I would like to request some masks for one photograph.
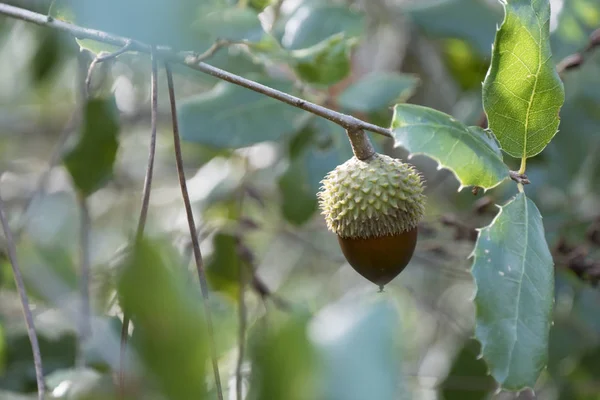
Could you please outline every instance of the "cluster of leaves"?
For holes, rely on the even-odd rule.
[[[480,229],[474,251],[472,273],[476,286],[476,336],[482,349],[468,342],[446,381],[465,374],[483,379],[483,390],[468,393],[482,398],[495,387],[488,374],[505,390],[533,388],[547,364],[552,375],[561,376],[560,365],[568,358],[584,358],[577,375],[590,375],[598,363],[584,352],[595,348],[598,326],[581,327],[591,339],[581,343],[564,337],[580,334],[567,324],[550,332],[553,318],[569,320],[578,316],[553,311],[555,294],[567,293],[573,284],[561,275],[555,289],[553,261],[535,197],[544,174],[572,178],[576,173],[600,123],[594,110],[598,103],[598,61],[566,78],[564,86],[576,88],[561,110],[565,92],[554,66],[560,58],[581,47],[596,20],[579,20],[590,10],[600,11],[600,6],[581,0],[565,1],[558,27],[550,36],[550,8],[547,0],[508,0],[503,11],[475,0],[407,4],[402,11],[427,35],[441,37],[449,68],[466,92],[479,90],[491,42],[495,40],[489,69],[483,87],[483,106],[490,126],[486,130],[429,107],[401,104],[417,90],[418,76],[381,71],[354,78],[350,54],[365,32],[365,15],[344,3],[310,0],[282,13],[268,33],[258,18],[263,9],[278,6],[268,1],[233,2],[222,0],[204,1],[198,11],[196,1],[180,1],[177,8],[167,1],[89,1],[57,1],[53,15],[90,27],[152,43],[201,52],[220,39],[238,43],[216,54],[209,62],[281,91],[298,95],[392,127],[395,145],[415,156],[422,153],[453,173],[461,189],[471,186],[490,190],[509,180],[512,159],[505,160],[504,153],[521,160],[521,173],[525,173],[526,160],[541,153],[548,145],[548,158],[558,153],[561,162],[550,163],[546,171],[530,162],[531,196],[522,189],[502,207],[490,225]],[[302,313],[251,320],[248,336],[251,371],[247,398],[396,399],[402,358],[397,341],[401,334],[396,306],[382,300],[360,305],[352,317],[340,318],[343,308],[324,309],[316,318]],[[264,142],[274,143],[287,162],[277,179],[282,217],[297,227],[309,222],[317,212],[316,194],[322,176],[352,155],[342,128],[244,88],[194,75],[187,78],[212,85],[209,90],[185,99],[177,110],[183,139],[226,154]],[[132,311],[135,325],[132,354],[127,363],[134,365],[132,399],[158,391],[171,398],[212,398],[215,388],[200,377],[208,376],[207,326],[197,293],[180,273],[186,263],[165,243],[137,241],[122,268],[118,288],[119,299]],[[119,146],[119,126],[113,98],[92,98],[86,101],[80,139],[62,159],[80,197],[89,197],[110,180]],[[61,362],[47,367],[49,388],[57,399],[93,395],[111,398],[116,390],[106,372],[118,370],[118,321],[103,317],[93,327],[103,326],[112,344],[92,342],[87,370],[64,370],[74,364],[75,338],[69,333],[60,338],[67,342]],[[206,268],[213,291],[237,298],[242,264],[237,237],[222,231],[213,237],[214,254]],[[221,354],[236,342],[230,304],[215,299],[216,319]],[[11,374],[25,367],[30,378],[13,387],[10,373],[1,379],[2,387],[22,392],[33,388],[31,358],[7,352],[6,363]],[[58,60],[47,44],[40,46],[34,74],[40,81]],[[235,207],[239,186],[226,192],[228,219],[241,218]],[[578,310],[589,310],[598,294],[583,287]],[[331,316],[334,312],[342,328],[325,325],[335,333],[308,329]],[[41,258],[52,259],[58,270],[72,262],[36,249]],[[562,133],[552,142],[560,122],[562,131],[575,132],[582,144],[564,145],[575,140]],[[110,48],[81,39],[79,45],[95,52]],[[447,398],[467,398],[448,384],[443,393]],[[25,349],[25,345],[8,341],[8,349]],[[73,290],[76,282],[72,274],[65,280]],[[574,391],[573,382],[566,382],[563,391]],[[565,341],[577,348],[561,349]],[[474,360],[480,351],[484,361]],[[592,175],[590,186],[599,184]]]

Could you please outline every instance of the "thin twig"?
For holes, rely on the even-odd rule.
[[[157,46],[157,54],[163,59],[185,65],[190,68],[207,74],[217,78],[251,90],[312,113],[334,122],[347,130],[357,131],[361,129],[379,134],[388,137],[393,137],[390,129],[378,126],[359,119],[330,109],[280,91],[201,62],[195,62],[196,56],[188,52],[175,52],[168,47]],[[18,19],[70,33],[79,38],[89,39],[118,46],[124,46],[130,42],[130,51],[136,51],[150,53],[152,47],[147,44],[127,38],[97,30],[85,28],[56,19],[50,19],[45,15],[0,3],[0,13]]]
[[[193,59],[195,63],[204,61],[212,57],[222,48],[236,44],[247,44],[243,41],[233,41],[225,39],[217,39],[207,50],[202,53],[193,55]]]
[[[83,195],[77,195],[80,212],[80,241],[79,245],[80,251],[80,275],[79,284],[81,300],[79,320],[79,337],[78,344],[77,365],[80,369],[85,367],[84,344],[91,334],[90,317],[90,298],[89,294],[90,290],[90,269],[91,265],[90,254],[90,215],[86,197]]]
[[[158,76],[157,59],[154,49],[151,53],[151,133],[147,164],[142,195],[142,202],[136,235],[136,240],[139,240],[143,235],[145,228],[149,206],[152,183],[156,149],[157,123],[158,107],[157,103],[158,99]],[[123,323],[121,332],[120,349],[119,383],[122,396],[125,397],[125,368],[126,352],[130,319],[129,313],[123,309]]]
[[[7,253],[11,264],[17,290],[19,294],[27,328],[29,339],[31,344],[38,390],[38,400],[44,400],[45,386],[44,377],[41,354],[32,314],[30,309],[29,302],[20,268],[18,263],[15,243],[6,217],[4,213],[4,207],[2,199],[0,197],[0,222],[2,225],[6,241]]]
[[[138,237],[142,235],[144,231],[148,212],[151,189],[153,174],[156,146],[157,124],[158,104],[157,106],[158,96],[158,84],[157,59],[154,50],[151,54],[152,71],[151,76],[151,134],[148,159],[143,190],[142,203],[137,230],[137,235]]]
[[[209,292],[207,280],[205,274],[202,256],[191,204],[188,193],[183,162],[179,132],[176,102],[172,74],[169,64],[165,61],[165,68],[167,79],[172,118],[174,147],[176,161],[179,180],[181,190],[187,217],[194,256],[202,294],[204,300],[203,303],[207,326],[209,343],[211,354],[212,363],[218,399],[223,400],[223,394],[218,365],[218,357],[215,343],[213,326],[209,300]]]
[[[91,81],[92,74],[97,64],[113,59],[126,52],[129,51],[132,45],[132,41],[127,41],[122,47],[114,52],[110,53],[106,52],[100,52],[92,61],[89,66],[86,77],[85,82],[86,93],[90,94],[89,93]]]

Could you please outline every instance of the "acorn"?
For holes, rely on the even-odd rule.
[[[379,286],[381,290],[406,267],[413,255],[417,241],[418,224],[425,212],[425,198],[421,175],[410,165],[385,155],[379,154],[373,151],[366,154],[362,160],[355,156],[328,173],[322,182],[322,186],[318,195],[320,207],[325,218],[328,229],[337,234],[341,249],[347,261],[360,275]]]

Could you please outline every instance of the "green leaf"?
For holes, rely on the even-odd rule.
[[[169,399],[205,399],[206,393],[207,337],[201,301],[188,283],[189,278],[183,273],[183,265],[172,249],[162,243],[145,239],[137,242],[128,261],[124,266],[118,285],[118,291],[123,307],[131,313],[135,329],[135,344],[146,369],[160,386]]]
[[[476,49],[479,55],[487,57],[489,53],[490,47],[494,40],[495,29],[502,19],[501,10],[494,4],[484,0],[440,0],[436,1],[417,1],[403,3],[402,10],[410,19],[413,23],[428,35],[441,38],[463,39]]]
[[[207,40],[214,41],[218,39],[225,39],[233,41],[240,41],[244,40],[254,42],[260,41],[265,33],[263,29],[257,14],[254,10],[247,8],[229,7],[224,9],[219,8],[202,14],[200,18],[194,22],[193,26],[204,35]]]
[[[535,204],[520,192],[516,197],[503,207],[490,225],[480,230],[473,254],[474,258],[472,273],[476,286],[475,302],[476,308],[476,322],[475,335],[482,345],[482,354],[488,365],[492,375],[505,389],[520,390],[526,387],[533,388],[541,372],[548,362],[548,347],[554,297],[554,268],[552,256],[545,239],[541,216]]]
[[[117,397],[117,392],[113,378],[109,374],[103,375],[92,369],[88,368],[66,369],[56,371],[46,377],[47,386],[49,391],[53,393],[52,398],[55,399],[78,400],[91,400],[112,399]]]
[[[553,64],[549,40],[550,7],[547,0],[509,0],[505,5],[505,20],[497,33],[492,56],[492,62],[483,86],[483,105],[488,118],[490,128],[498,139],[504,151],[516,158],[528,158],[536,155],[542,151],[556,133],[559,123],[559,112],[565,96],[562,82]]]
[[[290,319],[279,321],[275,324],[269,318],[269,324],[257,324],[251,336],[249,354],[252,365],[252,370],[248,400],[284,399],[289,400],[301,400],[317,398],[315,383],[318,369],[316,352],[308,338],[307,332],[308,319],[302,316],[292,315]]]
[[[5,363],[6,370],[0,377],[0,388],[22,392],[36,391],[36,385],[35,372],[30,340],[25,327],[17,327],[5,331]],[[40,350],[43,359],[44,373],[49,375],[54,371],[72,367],[75,362],[77,343],[76,335],[71,331],[69,326],[65,326],[65,321],[52,315],[47,315],[45,319],[36,319],[36,328]]]
[[[484,361],[478,358],[480,347],[479,343],[472,339],[467,341],[455,360],[449,374],[441,385],[444,400],[482,400],[487,399],[490,392],[494,391],[496,385],[494,379],[488,374],[487,366]]]
[[[338,98],[338,103],[343,109],[355,112],[359,112],[370,113],[379,111],[395,103],[400,103],[405,101],[412,96],[419,82],[418,76],[409,74],[401,74],[389,72],[372,72],[350,85],[342,92]]]
[[[600,2],[597,0],[564,0],[557,19],[558,19],[556,28],[551,34],[552,53],[556,62],[573,53],[579,51],[584,48],[589,40],[589,34],[600,26]]]
[[[309,182],[306,165],[304,163],[302,158],[295,158],[291,163],[285,173],[279,179],[278,184],[282,196],[281,201],[281,207],[282,213],[285,219],[295,225],[301,225],[308,221],[316,211],[318,207],[316,194]]]
[[[197,46],[199,33],[192,26],[197,16],[217,8],[218,4],[213,1],[199,3],[195,0],[178,0],[175,7],[172,0],[104,0],[100,2],[93,0],[69,1],[70,11],[74,20],[78,24],[86,27],[109,32],[122,36],[139,40],[146,43],[158,45],[165,45],[183,50],[202,50]]]
[[[593,183],[589,190],[597,192],[600,188],[600,176],[597,172],[600,167],[600,160],[597,156],[599,143],[598,138],[598,126],[600,126],[600,80],[600,52],[596,51],[586,58],[586,62],[580,67],[565,74],[564,83],[566,90],[566,100],[561,112],[560,132],[555,137],[544,152],[544,156],[548,156],[548,162],[541,166],[543,172],[548,174],[548,181],[562,190],[572,185],[575,177]]]
[[[395,105],[392,123],[392,128],[396,146],[401,146],[407,149],[411,154],[424,154],[434,159],[440,164],[440,168],[446,168],[453,172],[462,187],[473,186],[489,189],[496,186],[509,176],[508,167],[503,163],[501,154],[495,141],[488,133],[477,127],[468,127],[446,114],[426,107],[406,104]]]
[[[333,84],[345,78],[350,72],[350,56],[351,50],[357,42],[352,39],[347,39],[343,33],[339,33],[311,47],[291,52],[292,62],[293,67],[297,74],[303,81],[314,84],[327,85]]]
[[[105,99],[96,98],[88,101],[85,106],[83,126],[81,136],[76,146],[64,156],[63,160],[69,172],[78,191],[86,197],[97,190],[111,177],[118,147],[117,135],[119,131],[118,114],[114,98]]]
[[[206,263],[206,274],[210,285],[213,290],[224,293],[234,299],[238,299],[239,287],[239,279],[240,265],[241,261],[238,254],[237,239],[232,235],[225,233],[216,233],[213,238],[213,251]]]
[[[296,9],[286,22],[284,31],[280,41],[285,48],[292,49],[300,49],[310,47],[318,43],[335,34],[342,32],[348,37],[357,37],[362,33],[364,24],[362,15],[350,9],[348,6],[340,4],[332,4],[329,2],[307,2]]]
[[[259,12],[263,11],[264,9],[273,3],[274,0],[250,0],[249,3],[249,7]]]
[[[36,45],[35,53],[30,65],[32,79],[35,84],[41,84],[54,75],[60,68],[70,48],[71,43],[67,42],[67,38],[64,33],[52,30],[49,31],[45,29],[38,33],[38,38]]]
[[[283,103],[259,93],[228,83],[223,82],[216,85],[212,90],[185,100],[180,106],[178,112],[182,139],[187,141],[200,143],[209,146],[220,148],[239,148],[266,141],[278,140],[297,130],[301,123],[301,118],[305,115],[304,111]],[[293,89],[291,84],[278,81],[262,81],[266,85],[288,93]]]
[[[324,310],[315,318],[313,333],[322,355],[324,367],[321,384],[325,392],[324,398],[332,400],[366,399],[393,400],[401,398],[401,394],[408,389],[402,385],[401,348],[398,339],[400,335],[400,322],[396,306],[389,301],[377,299],[359,303],[339,303]],[[326,321],[329,316],[332,320]]]

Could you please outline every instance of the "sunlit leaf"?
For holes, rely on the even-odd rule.
[[[95,98],[88,101],[85,106],[83,126],[80,139],[76,146],[64,156],[63,160],[73,180],[75,186],[80,193],[87,196],[100,188],[111,177],[118,147],[117,137],[119,130],[117,109],[113,97],[106,99]]]
[[[277,140],[294,132],[301,124],[299,119],[304,116],[305,112],[266,96],[228,83],[223,82],[216,85],[211,91],[189,98],[181,103],[178,112],[181,133],[183,140],[201,143],[210,146],[222,148],[239,148],[266,141]],[[289,93],[292,88],[291,84],[275,81],[261,82],[275,88]]]
[[[379,111],[395,103],[401,103],[408,99],[414,92],[419,82],[417,75],[391,73],[393,72],[372,72],[349,86],[342,92],[338,98],[338,102],[342,108],[351,111],[369,113]]]
[[[542,151],[556,133],[559,123],[559,112],[564,100],[564,89],[553,63],[549,40],[550,6],[547,0],[510,0],[505,5],[505,20],[497,33],[492,56],[492,62],[483,86],[483,103],[489,122],[489,126],[498,139],[504,151],[516,158],[528,158],[536,155]]]
[[[191,287],[187,282],[188,278],[184,275],[181,263],[170,248],[162,243],[141,239],[135,246],[128,262],[123,269],[118,286],[122,306],[130,312],[135,328],[135,345],[142,359],[144,366],[169,398],[182,399],[204,399],[206,394],[207,336],[202,307],[196,294],[191,291]]]
[[[291,52],[292,64],[298,76],[305,82],[323,85],[329,85],[340,81],[350,73],[350,52],[356,42],[355,40],[347,39],[344,34],[337,34],[311,47]]]
[[[474,258],[472,272],[476,285],[475,303],[476,307],[476,322],[475,335],[482,345],[482,353],[492,375],[504,389],[518,390],[528,387],[533,388],[541,372],[547,366],[549,336],[554,298],[554,263],[545,238],[541,216],[535,204],[520,192],[516,197],[503,207],[490,225],[480,230],[473,254]]]
[[[453,172],[459,181],[461,186],[478,186],[486,189],[493,188],[508,177],[509,172],[508,167],[504,164],[497,144],[491,136],[480,128],[474,127],[467,127],[447,114],[425,107],[406,104],[395,105],[392,128],[396,146],[401,146],[405,148],[412,154],[424,154],[438,161],[441,167],[446,168]]]

